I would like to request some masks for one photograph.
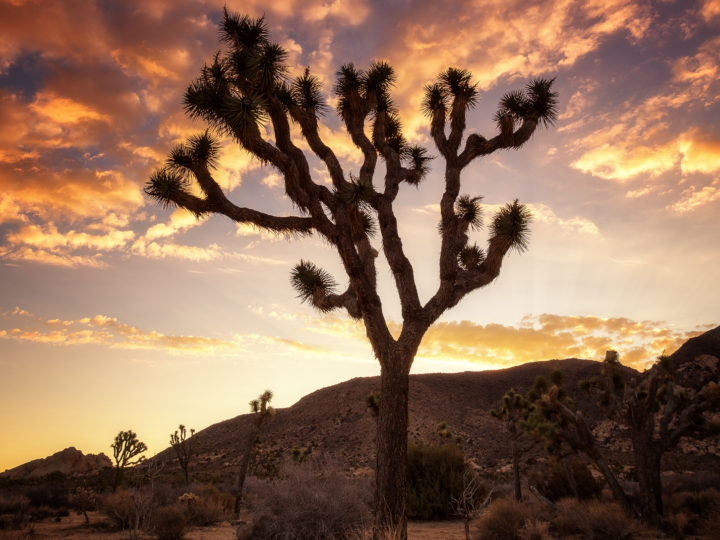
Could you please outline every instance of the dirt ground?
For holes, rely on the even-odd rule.
[[[93,527],[88,528],[85,524],[84,519],[81,515],[72,514],[59,520],[61,521],[49,520],[25,525],[22,529],[11,531],[0,531],[0,540],[60,539],[75,540],[111,539],[124,540],[128,538],[128,531],[109,532]],[[408,540],[464,540],[464,529],[462,521],[444,521],[440,522],[410,522],[408,526]],[[215,526],[191,528],[184,537],[188,540],[235,540],[237,525],[225,522]],[[91,523],[100,523],[104,519],[102,515],[91,511],[89,515]],[[148,540],[154,538],[152,535],[141,535],[140,538]]]

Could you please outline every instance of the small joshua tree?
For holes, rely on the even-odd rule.
[[[190,435],[188,438],[186,427],[180,423],[178,430],[170,435],[170,443],[175,452],[179,464],[184,474],[185,484],[189,485],[189,466],[195,450],[196,437],[194,428],[190,430]]]
[[[583,453],[594,463],[605,479],[615,499],[622,505],[626,512],[632,512],[631,501],[621,486],[615,473],[605,457],[604,450],[599,444],[581,411],[576,409],[574,403],[569,397],[563,386],[564,378],[562,371],[554,370],[551,374],[551,386],[540,376],[536,381],[535,388],[527,395],[535,405],[525,425],[528,432],[534,435],[545,439],[547,452],[558,457],[565,468],[569,483],[573,485],[574,481],[565,458],[571,454]],[[577,488],[572,488],[577,494]]]
[[[262,426],[266,419],[272,418],[276,411],[268,404],[272,399],[273,395],[270,390],[266,390],[263,394],[249,403],[251,412],[253,416],[251,425],[251,429],[242,458],[239,471],[236,482],[236,512],[239,512],[242,499],[243,489],[250,463],[255,453],[258,444]]]
[[[529,414],[533,408],[532,403],[522,395],[511,389],[505,395],[502,400],[502,405],[499,409],[490,411],[491,416],[503,422],[510,436],[514,483],[515,500],[519,501],[522,500],[521,484],[520,477],[520,457],[527,449],[520,449],[521,440],[525,432],[522,425],[527,422]]]
[[[146,451],[147,447],[144,442],[139,441],[136,435],[132,430],[119,432],[111,446],[115,463],[115,475],[113,487],[114,492],[121,482],[125,468],[136,465],[144,460],[144,456],[139,455]]]
[[[191,117],[205,121],[213,132],[228,136],[258,160],[275,168],[283,176],[285,192],[298,214],[281,217],[232,203],[214,177],[213,170],[220,146],[210,129],[171,149],[167,164],[151,175],[144,191],[163,205],[175,205],[199,216],[217,213],[244,224],[294,236],[319,235],[338,253],[347,277],[347,286],[339,293],[334,277],[311,262],[302,260],[292,270],[291,281],[302,299],[322,312],[342,310],[362,323],[380,365],[381,395],[377,426],[375,530],[394,529],[406,538],[407,481],[406,476],[409,371],[426,330],[446,311],[459,303],[468,294],[491,283],[499,275],[504,258],[511,249],[523,252],[528,246],[530,211],[516,200],[502,207],[490,220],[487,250],[470,241],[470,234],[482,226],[481,196],[461,193],[461,172],[477,159],[504,149],[519,149],[540,126],[552,126],[557,116],[557,94],[552,90],[553,79],[537,79],[503,97],[494,118],[498,133],[488,138],[475,133],[466,134],[466,114],[477,104],[479,91],[469,71],[451,66],[426,87],[422,107],[429,120],[429,134],[445,164],[440,210],[439,287],[428,299],[421,299],[413,268],[401,241],[394,204],[402,186],[418,187],[431,169],[429,150],[406,140],[391,92],[397,78],[392,67],[384,61],[373,61],[366,71],[345,63],[336,74],[337,112],[363,160],[356,174],[344,169],[336,153],[323,141],[318,121],[329,109],[319,80],[308,68],[293,78],[288,73],[286,50],[270,39],[265,20],[225,12],[219,31],[227,49],[217,53],[185,91],[185,110]],[[376,260],[381,250],[389,266],[400,299],[402,328],[398,336],[391,334],[378,289]],[[304,145],[325,164],[332,188],[315,178]],[[374,181],[379,160],[384,161],[384,178]],[[290,122],[299,126],[301,143]]]

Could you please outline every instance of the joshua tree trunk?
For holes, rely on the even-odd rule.
[[[379,539],[384,531],[393,531],[399,534],[398,538],[405,539],[407,528],[406,506],[407,494],[407,438],[409,383],[409,370],[404,367],[409,362],[395,362],[388,366],[383,366],[381,370],[381,396],[377,427],[376,482],[376,503],[374,537]]]
[[[516,440],[512,438],[511,442],[511,446],[513,469],[514,484],[515,496],[516,501],[521,501],[522,499],[520,472],[519,453]]]
[[[253,426],[244,452],[241,460],[240,469],[236,478],[235,487],[236,496],[235,503],[235,512],[237,515],[240,511],[242,501],[244,484],[247,474],[251,457],[254,450],[257,438],[259,434],[259,430]]]
[[[660,524],[664,512],[663,508],[660,469],[662,453],[650,446],[650,441],[643,437],[633,437],[633,441],[636,469],[639,482],[640,510],[644,518],[651,524],[656,526]]]

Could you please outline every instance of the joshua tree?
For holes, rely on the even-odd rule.
[[[499,409],[490,411],[491,416],[503,422],[510,436],[514,481],[515,499],[520,502],[522,498],[520,475],[520,455],[526,450],[519,447],[520,441],[524,433],[523,427],[523,423],[527,421],[529,415],[533,407],[532,403],[522,395],[511,389],[503,396],[502,405]]]
[[[630,432],[639,486],[639,511],[644,518],[654,525],[660,525],[664,514],[662,497],[661,472],[661,459],[663,454],[677,445],[682,436],[701,438],[717,432],[717,427],[708,422],[703,413],[720,407],[720,385],[713,379],[692,381],[697,389],[682,387],[676,384],[676,368],[673,357],[661,356],[653,367],[637,378],[627,381],[616,351],[607,351],[600,376],[582,382],[582,388],[598,393],[600,405],[604,407],[609,417],[626,425]]]
[[[170,443],[175,452],[177,460],[184,474],[185,480],[185,484],[189,485],[189,467],[195,448],[196,437],[194,428],[190,430],[190,436],[187,438],[187,431],[185,426],[180,424],[178,429],[174,433],[170,434]]]
[[[401,184],[417,187],[428,174],[431,157],[427,150],[406,140],[390,93],[396,79],[392,67],[383,61],[372,62],[366,71],[347,63],[338,70],[335,88],[338,112],[352,140],[362,154],[362,165],[355,174],[343,169],[334,151],[322,141],[317,121],[328,110],[319,79],[308,69],[292,79],[284,63],[287,52],[270,40],[264,18],[255,19],[226,12],[219,29],[227,48],[217,53],[185,91],[184,105],[189,116],[206,121],[210,129],[173,148],[166,165],[152,174],[144,191],[162,204],[182,207],[198,215],[220,213],[235,221],[280,233],[320,236],[337,251],[347,275],[347,287],[338,293],[334,277],[311,262],[303,260],[291,272],[291,281],[302,299],[322,312],[340,309],[362,322],[381,368],[380,405],[377,430],[375,530],[391,527],[406,536],[406,465],[409,371],[424,334],[439,317],[469,293],[492,282],[498,276],[504,257],[513,248],[521,252],[527,247],[530,211],[516,200],[502,208],[490,219],[488,248],[484,250],[469,241],[469,232],[482,227],[481,196],[461,195],[461,172],[476,159],[502,149],[519,149],[540,126],[553,124],[557,114],[557,95],[552,89],[553,80],[538,79],[502,97],[495,119],[499,132],[489,139],[475,133],[465,136],[466,114],[477,102],[479,92],[468,71],[451,66],[426,87],[422,107],[429,119],[430,134],[445,163],[443,194],[440,201],[439,287],[428,300],[420,300],[413,269],[400,239],[394,206]],[[232,203],[212,175],[220,146],[210,131],[227,136],[262,162],[273,166],[283,176],[285,191],[298,215],[276,216]],[[374,239],[379,231],[379,245],[389,265],[401,303],[402,328],[397,338],[390,332],[377,287]],[[325,165],[333,188],[313,178],[308,158],[294,139],[291,121],[298,125],[305,143]],[[379,157],[384,163],[384,179],[373,182]],[[189,187],[193,180],[200,188],[196,192]]]
[[[274,416],[275,410],[268,405],[273,396],[271,390],[267,390],[256,399],[249,402],[250,410],[253,415],[251,429],[243,455],[236,483],[236,512],[239,512],[242,499],[242,494],[245,480],[250,463],[259,442],[260,431],[265,420]]]
[[[116,490],[122,479],[124,468],[138,464],[144,460],[144,456],[139,456],[147,450],[147,446],[143,442],[139,441],[136,434],[129,429],[128,431],[120,431],[116,437],[114,442],[111,446],[113,450],[113,457],[115,461],[115,477],[112,491]]]

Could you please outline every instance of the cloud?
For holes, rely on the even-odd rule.
[[[328,348],[278,336],[266,336],[255,334],[237,334],[227,339],[192,335],[167,334],[154,330],[149,330],[125,323],[114,317],[101,314],[74,319],[44,318],[17,307],[11,310],[0,310],[0,340],[63,346],[97,345],[117,349],[162,351],[174,354],[200,355],[204,356],[220,354],[249,354],[250,350],[266,349],[275,352],[281,351],[285,354],[333,354]]]
[[[636,321],[622,317],[607,318],[588,316],[567,316],[544,314],[536,316],[526,316],[518,325],[480,324],[470,321],[457,321],[439,322],[431,326],[424,337],[417,354],[418,358],[440,361],[472,362],[482,369],[494,369],[550,359],[579,358],[602,360],[607,349],[619,350],[622,362],[638,369],[645,369],[661,354],[670,354],[687,340],[714,326],[709,324],[687,331],[677,330],[660,321]],[[284,324],[296,322],[305,326],[305,331],[362,343],[367,341],[362,323],[334,315],[311,318],[297,315],[290,319],[283,317]],[[261,311],[256,315],[269,318],[280,318],[277,310]],[[389,327],[393,335],[399,335],[402,326],[396,322],[390,322]]]

